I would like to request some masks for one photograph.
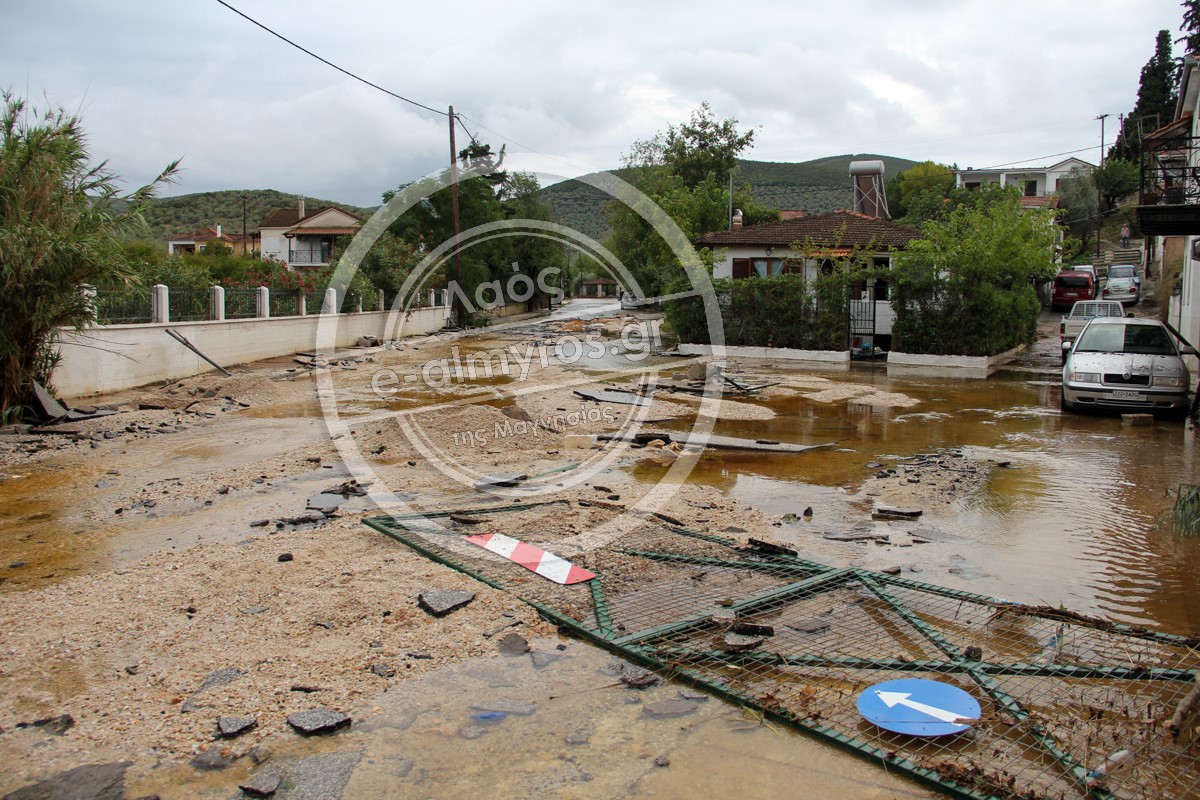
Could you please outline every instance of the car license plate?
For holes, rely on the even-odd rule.
[[[1144,398],[1143,394],[1135,391],[1121,390],[1113,390],[1112,395],[1115,399],[1138,400],[1143,400]]]

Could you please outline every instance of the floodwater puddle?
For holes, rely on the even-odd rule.
[[[415,678],[395,682],[351,713],[355,720],[351,728],[325,739],[305,739],[289,734],[268,743],[275,755],[257,769],[245,758],[221,773],[202,773],[188,768],[151,772],[129,781],[133,797],[157,791],[163,796],[223,800],[256,769],[271,770],[288,777],[301,797],[312,765],[345,764],[327,795],[367,800],[404,797],[661,797],[730,796],[736,791],[751,791],[754,796],[791,796],[799,769],[812,796],[871,798],[921,798],[929,796],[907,782],[854,757],[779,726],[765,724],[733,706],[668,681],[640,691],[627,688],[618,681],[623,662],[598,649],[566,638],[530,641],[531,653],[483,656]]]

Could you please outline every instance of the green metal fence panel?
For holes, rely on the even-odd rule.
[[[649,521],[613,544],[588,550],[571,559],[599,576],[584,585],[560,586],[462,541],[467,530],[446,513],[369,518],[365,523],[429,557],[521,598],[551,620],[628,659],[848,749],[953,796],[981,800],[993,798],[1200,798],[1200,710],[1185,711],[1200,676],[1200,639],[1135,628],[1056,609],[1029,606],[860,569],[822,565],[780,551]],[[893,733],[861,717],[855,700],[874,685],[900,677],[936,680],[970,693],[981,704],[982,716],[954,736],[925,737]],[[489,517],[489,531],[504,532],[555,552],[556,540],[565,545],[560,508],[550,504],[479,509]]]
[[[176,322],[207,320],[211,318],[211,290],[207,288],[197,289],[188,288],[184,289],[168,289],[169,321]]]
[[[258,298],[259,292],[255,287],[250,289],[226,289],[225,296],[225,319],[243,319],[254,318],[258,316]]]
[[[302,294],[300,290],[271,290],[270,295],[270,313],[271,317],[295,316],[299,314],[299,303]]]
[[[96,323],[102,325],[153,323],[152,296],[149,290],[140,289],[136,290],[98,290],[91,301],[94,309]]]

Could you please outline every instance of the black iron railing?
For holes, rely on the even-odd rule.
[[[1139,205],[1143,206],[1200,204],[1200,137],[1182,136],[1168,139],[1146,140],[1141,162]]]

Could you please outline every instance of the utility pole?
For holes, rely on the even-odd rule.
[[[247,229],[247,195],[243,193],[240,197],[243,207],[243,220],[242,241],[243,255],[246,255]]]
[[[455,131],[456,117],[452,104],[448,113],[449,123],[451,194],[451,207],[454,244],[455,281],[459,291],[450,293],[453,299],[453,306],[452,315],[456,325],[465,328],[465,315],[460,303],[459,296],[463,290],[462,283],[462,268],[460,244],[461,231],[460,226],[458,186],[457,153],[455,139]]]
[[[1096,180],[1097,190],[1097,220],[1096,243],[1096,252],[1097,260],[1099,260],[1101,253],[1100,230],[1103,212],[1102,206],[1103,202],[1103,195],[1100,183],[1100,172],[1103,168],[1104,158],[1105,130],[1105,118],[1111,114],[1105,113],[1094,118],[1101,122],[1101,135],[1099,155],[1099,166],[1097,170]]]
[[[727,222],[728,230],[732,230],[732,213],[733,207],[732,203],[733,199],[733,174],[736,167],[729,170],[728,187],[728,199]]]

